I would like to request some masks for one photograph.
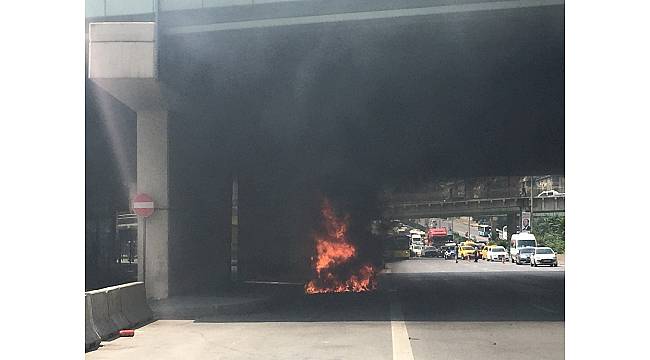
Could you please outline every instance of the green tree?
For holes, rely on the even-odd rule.
[[[565,217],[563,216],[553,215],[555,216],[545,217],[537,220],[534,225],[533,232],[537,239],[540,246],[548,246],[558,253],[563,254],[565,250]]]

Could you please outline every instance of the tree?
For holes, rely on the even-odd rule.
[[[537,224],[534,224],[534,229],[533,233],[535,234],[540,246],[546,246],[551,248],[556,252],[562,254],[565,250],[565,217],[563,216],[554,215],[552,216],[537,220]]]

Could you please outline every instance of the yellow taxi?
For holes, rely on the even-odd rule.
[[[474,257],[475,255],[475,243],[470,241],[465,241],[467,242],[461,242],[459,245],[458,258],[463,259],[469,259]]]
[[[480,255],[481,254],[481,259],[487,259],[487,257],[488,249],[491,248],[495,247],[497,245],[488,245],[482,248]]]

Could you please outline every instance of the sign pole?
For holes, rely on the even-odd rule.
[[[147,219],[145,216],[143,219],[143,257],[142,261],[143,277],[143,282],[147,283],[146,282],[146,239]]]
[[[533,212],[533,176],[531,176],[531,185],[530,204],[530,219],[529,221],[530,231],[532,234],[532,230]]]

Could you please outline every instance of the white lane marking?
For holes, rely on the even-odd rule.
[[[396,296],[392,296],[390,302],[391,326],[392,338],[393,360],[412,360],[414,359],[408,333],[404,319],[400,303]]]

